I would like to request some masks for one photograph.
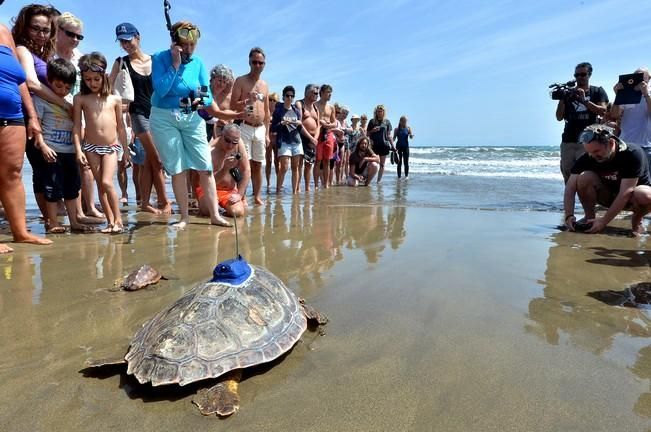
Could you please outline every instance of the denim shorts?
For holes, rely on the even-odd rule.
[[[287,156],[291,157],[296,156],[303,155],[303,148],[302,143],[282,143],[278,151],[277,157]]]
[[[198,171],[212,171],[212,161],[210,147],[207,141],[205,123],[197,112],[183,113],[177,109],[165,109],[152,107],[150,118],[151,131],[154,143],[166,172],[171,175],[175,175],[192,168]]]

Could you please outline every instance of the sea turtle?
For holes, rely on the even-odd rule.
[[[140,266],[125,277],[117,280],[114,284],[116,288],[112,291],[126,290],[124,291],[135,291],[144,288],[149,285],[155,284],[162,279],[167,279],[158,270],[147,264],[145,264]]]
[[[242,369],[274,360],[292,348],[307,328],[307,318],[323,325],[328,319],[306,305],[274,275],[264,268],[249,264],[239,256],[216,265],[211,281],[196,286],[145,323],[135,335],[125,356],[117,361],[87,361],[87,367],[98,367],[111,364],[128,364],[127,374],[133,374],[140,383],[150,382],[153,386],[172,384],[186,385],[200,380],[221,377],[220,382],[211,388],[200,390],[192,401],[204,415],[228,416],[239,410],[238,386]]]

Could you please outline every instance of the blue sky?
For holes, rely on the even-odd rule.
[[[348,105],[354,113],[371,115],[375,104],[384,103],[394,126],[402,114],[408,116],[416,137],[413,145],[558,145],[563,125],[554,118],[555,102],[550,100],[547,88],[551,82],[571,80],[575,64],[588,60],[595,66],[591,84],[604,86],[611,100],[614,96],[612,88],[620,74],[630,73],[638,67],[651,65],[651,33],[648,29],[651,1],[555,1],[533,2],[507,1],[423,1],[401,0],[347,1],[276,1],[170,0],[172,20],[188,19],[199,25],[202,35],[197,51],[209,68],[218,63],[228,64],[238,75],[248,72],[247,55],[250,47],[259,46],[267,52],[267,65],[263,78],[278,92],[287,84],[295,85],[300,96],[306,83],[330,83],[334,88],[333,100]],[[86,38],[79,47],[84,52],[99,50],[112,59],[121,53],[114,36],[115,25],[126,20],[133,23],[140,29],[144,51],[152,53],[169,47],[161,0],[103,1],[56,0],[52,3],[62,11],[70,11],[84,21]],[[6,24],[26,2],[10,1],[0,7],[0,20]]]

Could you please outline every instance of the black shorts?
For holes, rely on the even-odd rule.
[[[379,156],[385,156],[389,155],[390,151],[390,146],[386,145],[385,143],[381,143],[379,144],[373,143],[372,145],[372,149],[374,153],[375,153]]]
[[[303,150],[303,156],[305,163],[314,164],[316,156],[316,149],[310,140],[310,139],[300,134]]]
[[[45,197],[48,202],[56,202],[61,199],[70,200],[76,199],[79,195],[81,183],[79,167],[74,153],[58,153],[54,163],[46,163],[44,179]]]

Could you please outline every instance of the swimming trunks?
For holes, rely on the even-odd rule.
[[[235,188],[231,189],[221,189],[217,188],[216,191],[218,202],[221,207],[225,209],[229,206],[235,204],[230,201],[231,196],[237,195],[241,201],[242,197],[239,192],[236,186]],[[202,199],[204,195],[202,187],[199,185],[195,185],[195,195],[198,200]]]
[[[333,156],[335,145],[336,140],[334,134],[330,130],[325,136],[324,140],[318,142],[316,152],[316,160],[330,160]]]

